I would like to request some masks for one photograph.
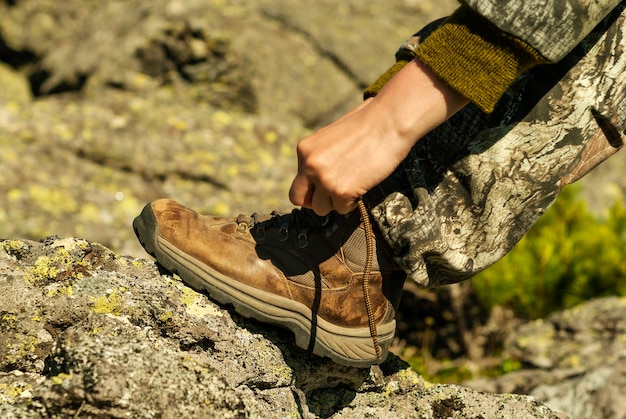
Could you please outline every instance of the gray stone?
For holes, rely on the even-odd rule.
[[[607,297],[587,302],[569,310],[555,313],[546,318],[527,323],[519,327],[510,334],[505,350],[507,356],[518,360],[527,368],[493,379],[482,379],[463,383],[467,386],[479,391],[529,394],[554,409],[574,418],[622,418],[626,409],[623,394],[626,376],[626,298]]]
[[[333,0],[295,2],[283,0],[208,2],[204,0],[119,0],[100,2],[34,0],[26,2],[0,2],[0,56],[33,81],[36,100],[8,105],[0,101],[0,231],[3,237],[38,239],[51,235],[84,237],[102,243],[124,255],[145,256],[129,226],[146,202],[168,196],[200,211],[224,216],[292,208],[286,193],[296,169],[295,144],[312,130],[361,102],[361,87],[371,82],[393,62],[397,46],[427,22],[449,12],[457,3],[453,0],[438,2],[403,0],[379,3],[359,0],[338,3]]]
[[[562,418],[532,397],[516,395],[492,395],[453,385],[435,385],[426,382],[405,363],[393,355],[382,365],[366,369],[343,367],[309,354],[295,346],[290,333],[235,315],[182,284],[177,278],[162,274],[152,261],[119,256],[99,244],[80,239],[51,237],[43,241],[5,240],[0,242],[0,293],[2,311],[0,315],[0,415],[4,417],[64,417],[171,418],[179,417],[328,418],[396,417],[442,418],[452,416],[460,418]]]
[[[12,68],[4,63],[0,62],[0,86],[3,86],[0,90],[0,103],[11,106],[15,106],[17,104],[22,104],[30,102],[32,99],[32,95],[29,82],[25,75],[16,71]],[[0,120],[2,117],[0,114]]]

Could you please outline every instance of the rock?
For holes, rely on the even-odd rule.
[[[154,0],[148,4],[139,0],[116,0],[85,7],[82,1],[51,2],[44,0],[34,0],[27,2],[0,2],[0,25],[3,41],[13,55],[28,52],[34,56],[29,71],[37,92],[45,93],[80,89],[87,83],[95,94],[103,87],[137,88],[133,80],[144,73],[160,81],[178,81],[194,86],[189,94],[201,101],[224,107],[255,108],[262,115],[299,117],[312,124],[343,108],[359,103],[361,87],[374,81],[393,61],[393,55],[400,44],[429,21],[448,13],[456,6],[454,0],[410,2],[404,0],[378,4],[359,0],[345,0],[339,8],[333,0],[323,0],[294,3],[288,0],[209,2],[201,0]]]
[[[103,246],[81,239],[52,237],[42,241],[6,240],[0,242],[0,396],[0,415],[4,418],[53,417],[114,417],[118,418],[231,417],[266,418],[270,417],[337,418],[386,417],[459,418],[486,417],[553,418],[562,417],[528,396],[485,394],[454,385],[435,385],[426,382],[393,354],[382,366],[363,369],[338,366],[327,360],[313,356],[294,346],[290,333],[236,315],[182,284],[177,278],[161,273],[155,263],[147,260],[119,256]]]
[[[3,86],[0,90],[0,103],[3,103],[15,106],[27,103],[32,100],[32,94],[30,89],[30,85],[27,78],[23,75],[4,63],[0,62],[0,86]]]
[[[361,101],[361,87],[371,82],[391,64],[398,46],[422,25],[456,8],[456,0],[437,2],[396,0],[379,4],[361,1],[309,0],[295,3],[287,0],[237,1],[173,0],[116,0],[85,5],[83,1],[0,1],[0,59],[27,76],[36,95],[32,102],[9,105],[0,101],[0,236],[36,239],[51,235],[84,237],[103,244],[123,255],[143,256],[129,224],[147,202],[167,196],[200,211],[222,216],[292,209],[286,193],[296,172],[295,145],[316,127],[328,122]]]
[[[626,380],[626,298],[608,297],[587,302],[569,310],[555,313],[547,318],[524,324],[511,333],[505,348],[506,355],[520,361],[527,368],[492,380],[484,379],[463,383],[467,386],[480,391],[529,394],[544,402],[553,409],[576,418],[621,417],[626,410],[626,404],[623,397],[623,390]]]

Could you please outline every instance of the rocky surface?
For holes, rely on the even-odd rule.
[[[561,417],[536,400],[527,396],[487,394],[452,385],[436,385],[426,382],[393,354],[381,367],[361,369],[338,366],[327,360],[310,355],[295,346],[289,333],[239,317],[185,286],[176,278],[160,273],[153,261],[119,256],[103,246],[80,239],[52,237],[40,242],[8,239],[0,244],[0,418],[67,417],[162,418],[187,417],[314,418],[412,417],[429,418],[554,418]]]
[[[0,1],[0,110],[0,236],[37,239],[51,235],[84,237],[102,243],[121,254],[143,256],[129,224],[146,202],[162,197],[171,197],[199,210],[222,215],[290,209],[287,192],[296,169],[295,144],[311,130],[331,120],[361,101],[361,89],[391,65],[396,48],[423,24],[452,10],[454,0],[439,2],[405,0],[388,2],[316,0],[297,2],[285,0],[237,1],[175,0],[115,0],[103,3],[74,0],[58,2],[48,0]]]
[[[468,387],[487,392],[529,394],[544,402],[553,409],[567,414],[574,418],[622,418],[626,409],[626,401],[622,395],[626,384],[626,298],[608,297],[591,301],[566,311],[555,313],[547,318],[524,324],[510,334],[505,350],[509,356],[522,362],[524,369],[495,379],[484,379],[463,383]]]

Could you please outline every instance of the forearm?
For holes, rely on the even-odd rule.
[[[413,60],[406,65],[391,78],[364,110],[371,115],[365,120],[374,121],[382,126],[382,131],[388,142],[384,146],[397,147],[400,153],[406,155],[414,144],[424,135],[441,124],[466,105],[470,101],[453,89],[436,76],[423,64],[417,60]]]
[[[412,52],[435,75],[486,112],[491,112],[502,95],[520,75],[536,65],[556,62],[574,47],[607,14],[615,7],[619,0],[608,0],[601,2],[586,0],[571,1],[571,8],[558,13],[557,5],[541,7],[535,0],[529,2],[488,0],[466,0],[443,24],[418,44]]]

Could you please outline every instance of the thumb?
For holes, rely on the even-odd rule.
[[[315,186],[305,175],[297,174],[292,182],[289,192],[289,198],[291,202],[295,205],[300,206],[307,208],[311,208],[312,204],[313,195],[315,190]]]

